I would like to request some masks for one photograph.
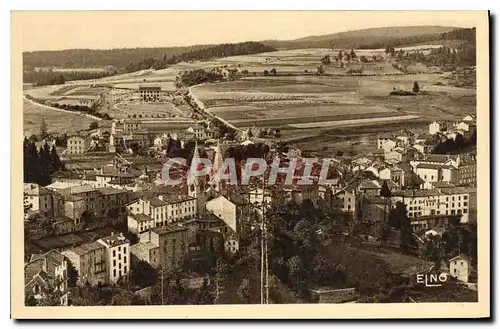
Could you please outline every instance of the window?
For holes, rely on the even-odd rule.
[[[463,262],[461,262],[461,266],[463,266]]]
[[[114,269],[113,272],[113,277],[116,277],[116,269]]]
[[[118,252],[122,251],[121,250],[121,246],[118,246]]]
[[[121,254],[118,254],[118,260],[121,260]]]
[[[113,257],[117,256],[116,255],[116,250],[113,250]]]
[[[454,273],[456,274],[457,273],[457,269],[454,269]]]
[[[113,267],[117,266],[116,265],[116,260],[113,260]]]
[[[127,248],[125,245],[123,248],[123,253],[125,254],[127,252]]]
[[[127,266],[124,266],[124,273],[127,273]]]

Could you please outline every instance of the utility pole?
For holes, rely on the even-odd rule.
[[[214,304],[218,304],[219,299],[221,291],[222,286],[221,288],[220,282],[221,278],[221,274],[220,274],[224,268],[225,267],[221,265],[220,259],[219,258],[216,262],[216,266],[215,283],[215,291]]]
[[[264,178],[262,193],[254,192],[249,192],[249,199],[251,194],[257,196],[262,195],[261,205],[256,205],[256,207],[260,206],[261,215],[260,226],[260,255],[261,253],[260,262],[260,282],[260,297],[261,304],[269,304],[269,275],[268,244],[266,216],[265,214],[266,210],[266,204],[265,200],[266,196],[266,183]]]
[[[161,305],[164,305],[164,272],[162,268],[161,271]]]

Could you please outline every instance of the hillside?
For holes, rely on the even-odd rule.
[[[471,29],[466,29],[449,27],[427,26],[417,26],[413,27],[386,27],[344,32],[318,36],[314,36],[293,40],[285,41],[273,40],[263,41],[264,44],[280,49],[326,48],[346,48],[365,49],[384,48],[388,45],[395,46],[403,46],[416,44],[459,39],[465,42],[471,42],[475,41],[475,28]]]
[[[435,34],[448,32],[457,28],[452,27],[434,26],[404,26],[402,27],[388,27],[374,28],[350,31],[336,33],[332,34],[313,36],[292,40],[296,42],[317,41],[341,39],[354,38],[381,37],[399,37],[397,38],[431,34]]]

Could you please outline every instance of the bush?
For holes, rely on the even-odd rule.
[[[390,92],[390,95],[399,96],[415,96],[416,94],[412,92],[408,91],[400,90],[396,90],[398,91],[394,91]]]

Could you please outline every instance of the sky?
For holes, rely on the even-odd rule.
[[[256,41],[274,39],[284,40],[374,27],[431,25],[465,27],[474,27],[477,15],[473,17],[469,12],[428,12],[424,11],[404,12],[359,11],[355,12],[325,11],[107,11],[45,11],[41,12],[25,11],[12,13],[13,28],[21,29],[23,51],[72,49],[77,48],[105,49],[118,48],[184,46],[198,44],[213,44],[231,42]]]

